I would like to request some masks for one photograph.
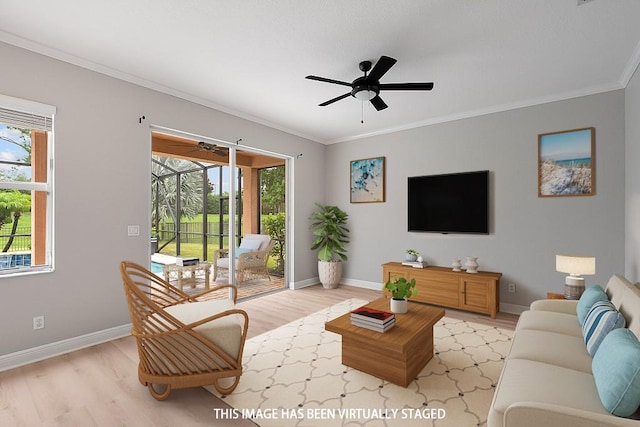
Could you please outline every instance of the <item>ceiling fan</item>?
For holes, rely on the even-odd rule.
[[[362,61],[359,65],[360,70],[364,72],[364,76],[357,78],[351,83],[310,75],[305,77],[308,79],[351,87],[351,91],[322,103],[318,106],[326,106],[343,99],[351,95],[356,98],[363,101],[370,101],[375,108],[379,111],[388,107],[379,95],[380,91],[387,90],[432,90],[434,86],[433,82],[425,83],[391,83],[381,84],[379,80],[397,61],[393,58],[386,56],[381,56],[372,69],[372,61]]]
[[[222,147],[214,144],[203,142],[205,141],[199,141],[196,146],[196,150],[199,151],[203,151],[210,152],[219,156],[223,157],[227,155],[228,151],[229,150],[224,147]]]

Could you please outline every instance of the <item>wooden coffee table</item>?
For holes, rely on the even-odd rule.
[[[342,335],[342,363],[353,368],[401,386],[406,387],[411,383],[433,356],[433,325],[444,316],[444,310],[426,305],[409,301],[409,308],[407,314],[396,314],[396,325],[386,332],[380,333],[350,324],[350,312],[326,323],[325,330]],[[389,311],[389,299],[381,298],[366,304],[366,306],[381,310]]]

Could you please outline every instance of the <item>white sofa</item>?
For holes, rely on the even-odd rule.
[[[497,385],[488,416],[488,427],[531,427],[536,426],[553,427],[640,426],[640,420],[612,415],[602,403],[596,383],[602,378],[601,364],[597,373],[594,377],[593,361],[600,356],[596,352],[593,359],[587,350],[582,329],[577,316],[578,301],[564,300],[541,300],[533,303],[528,311],[521,315],[517,325],[510,352],[506,359],[500,379]],[[621,276],[615,275],[609,281],[605,289],[606,295],[626,320],[626,326],[636,337],[621,330],[633,340],[640,336],[640,289]],[[607,345],[607,355],[612,347]]]

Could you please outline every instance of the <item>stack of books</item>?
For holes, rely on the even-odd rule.
[[[403,263],[401,264],[405,266],[410,266],[414,268],[425,268],[427,265],[427,263],[423,261],[424,262],[419,262],[417,261],[413,262],[407,261],[401,262]]]
[[[352,325],[354,325],[379,332],[384,332],[393,327],[396,321],[394,313],[378,310],[364,306],[352,311],[350,315]]]

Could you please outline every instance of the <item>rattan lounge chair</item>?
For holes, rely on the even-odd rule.
[[[242,240],[241,249],[244,243],[251,241],[256,242],[259,246],[254,250],[250,252],[241,253],[237,256],[236,265],[237,284],[240,284],[249,278],[260,276],[265,276],[271,281],[267,266],[270,253],[276,242],[267,235],[257,234],[248,234]],[[214,268],[214,273],[213,280],[215,281],[221,272],[229,270],[230,261],[228,248],[214,251],[214,259],[212,263]]]
[[[230,394],[236,387],[242,373],[242,357],[248,326],[248,317],[245,311],[235,308],[236,290],[234,286],[223,285],[195,295],[188,295],[138,264],[126,261],[121,263],[121,272],[132,322],[132,333],[136,339],[140,361],[138,369],[139,381],[148,388],[152,396],[158,400],[165,400],[173,389],[213,385],[220,394]],[[229,288],[232,292],[230,299],[201,299],[211,292]]]

